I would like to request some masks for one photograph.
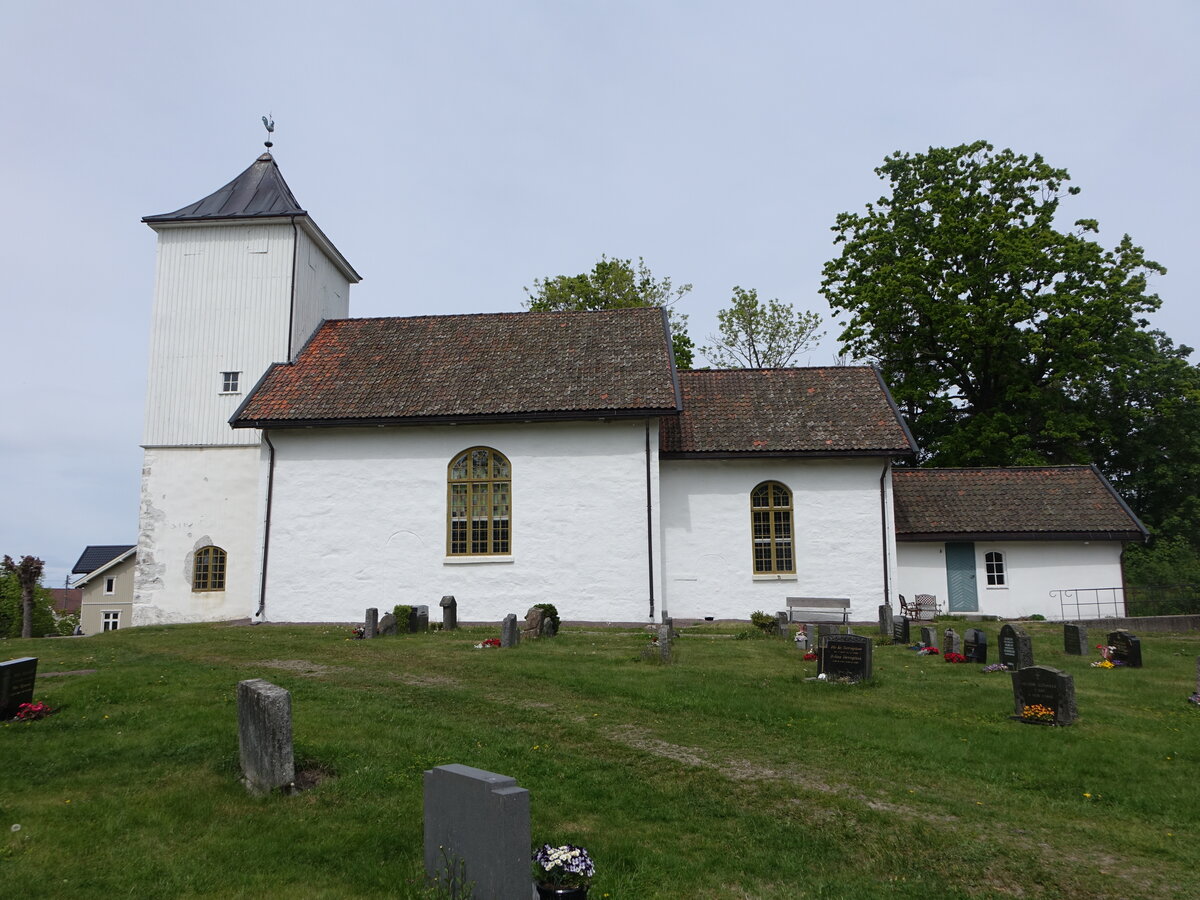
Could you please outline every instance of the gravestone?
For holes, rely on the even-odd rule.
[[[431,880],[445,871],[447,865],[456,868],[461,865],[465,883],[474,885],[472,897],[499,900],[531,898],[530,850],[531,840],[529,791],[518,786],[514,778],[459,764],[449,764],[425,771],[423,778],[424,834],[424,859],[426,875]]]
[[[1088,633],[1086,627],[1078,624],[1064,623],[1064,652],[1069,655],[1085,655],[1089,654],[1088,643]]]
[[[788,615],[787,611],[778,611],[776,614],[776,621],[777,633],[785,641],[791,638]]]
[[[1120,662],[1129,667],[1142,667],[1142,658],[1140,638],[1125,630],[1118,630],[1108,634],[1108,646],[1113,648],[1110,659],[1115,663]]]
[[[0,664],[0,720],[12,719],[16,714],[20,705],[24,703],[33,703],[38,657],[25,657],[11,659]]]
[[[664,623],[668,628],[670,636],[672,640],[678,636],[678,634],[674,627],[673,617],[668,617],[664,619]]]
[[[261,679],[252,679],[239,682],[237,690],[239,743],[241,764],[246,787],[252,794],[265,794],[275,789],[291,785],[295,779],[292,733],[291,698],[287,690]]]
[[[846,625],[844,634],[849,635],[854,635],[855,633],[851,625]]]
[[[929,647],[938,648],[938,637],[936,627],[932,626],[921,626],[921,642],[924,647]]]
[[[536,607],[532,607],[527,611],[522,632],[522,637],[535,639],[542,636],[546,614],[544,610]]]
[[[907,645],[910,643],[910,619],[904,616],[894,617],[893,626],[893,643]]]
[[[1011,669],[1020,669],[1034,665],[1031,638],[1021,627],[1009,624],[1005,624],[1001,629],[999,637],[999,654],[998,661]]]
[[[416,633],[426,633],[429,629],[429,607],[426,605],[419,605],[415,607],[416,621]]]
[[[951,628],[947,628],[944,633],[942,649],[943,655],[946,653],[952,653],[962,655],[963,651],[962,646],[962,639],[958,633]]]
[[[987,664],[988,646],[988,641],[986,633],[978,629],[969,629],[965,634],[963,654],[969,662]]]
[[[658,644],[660,661],[664,663],[670,663],[672,656],[672,650],[673,628],[670,619],[659,626],[658,633]]]
[[[379,620],[377,630],[378,636],[395,636],[398,632],[398,628],[396,619],[392,612],[387,612]]]
[[[1022,719],[1023,707],[1037,704],[1046,707],[1054,712],[1054,725],[1068,725],[1074,722],[1078,715],[1076,705],[1073,679],[1071,675],[1047,666],[1035,666],[1031,665],[1017,670],[1011,674],[1014,694],[1014,718]]]
[[[808,632],[808,627],[805,623],[797,626],[797,630],[794,637],[794,642],[797,649],[803,651],[808,651],[810,647],[810,642]]]
[[[501,648],[513,648],[519,645],[520,639],[520,633],[517,622],[517,618],[515,614],[509,613],[502,622]]]
[[[833,624],[827,624],[821,623],[817,625],[818,645],[822,643],[825,638],[835,634],[837,630]]]
[[[818,659],[818,672],[831,677],[843,677],[858,680],[870,679],[872,675],[873,642],[869,637],[853,635],[833,635],[824,640]]]
[[[443,629],[448,631],[457,630],[457,603],[455,597],[451,595],[446,595],[441,598],[439,605],[442,609],[443,623]]]
[[[368,608],[365,613],[364,636],[365,639],[376,638],[378,631],[378,608]]]
[[[878,608],[879,632],[881,636],[888,637],[893,635],[893,611],[890,603],[881,605]]]
[[[418,611],[416,606],[410,606],[406,626],[407,633],[415,634],[418,630]]]

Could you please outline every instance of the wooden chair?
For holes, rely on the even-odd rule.
[[[939,611],[936,595],[928,594],[916,594],[911,602],[906,600],[903,594],[899,596],[902,615],[912,619],[933,619]]]

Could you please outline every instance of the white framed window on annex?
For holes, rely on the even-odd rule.
[[[447,564],[512,562],[512,471],[510,462],[505,455],[490,447],[478,446],[462,451],[450,461],[447,471]]]
[[[987,551],[984,558],[986,582],[987,588],[1007,588],[1008,584],[1006,560],[1004,552],[999,551]]]
[[[794,544],[794,515],[792,491],[779,481],[765,481],[756,486],[750,493],[753,568],[753,575],[756,580],[795,580],[796,572]]]

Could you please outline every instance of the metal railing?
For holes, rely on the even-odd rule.
[[[1200,585],[1175,584],[1171,585],[1142,585],[1129,587],[1075,588],[1050,591],[1050,598],[1059,600],[1061,617],[1065,621],[1080,619],[1115,617],[1132,617],[1200,614]]]
[[[1126,613],[1125,593],[1123,587],[1107,587],[1105,588],[1077,588],[1054,590],[1049,592],[1051,598],[1059,601],[1061,618],[1065,621],[1111,617],[1124,617]]]

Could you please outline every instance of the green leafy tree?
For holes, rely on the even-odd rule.
[[[762,303],[755,290],[734,286],[731,306],[718,312],[719,335],[709,335],[713,345],[700,348],[700,352],[717,368],[779,368],[789,366],[797,355],[817,343],[822,336],[818,331],[822,318],[816,313],[795,310],[792,306],[775,299]]]
[[[1086,461],[1098,411],[1084,397],[1088,385],[1108,374],[1114,345],[1134,347],[1143,314],[1159,307],[1159,298],[1147,292],[1147,276],[1166,272],[1126,236],[1110,251],[1089,237],[1099,231],[1095,220],[1079,219],[1070,233],[1055,227],[1061,201],[1079,190],[1067,186],[1068,172],[1049,166],[1039,155],[1029,157],[980,142],[918,154],[894,153],[875,172],[889,184],[889,193],[860,213],[842,213],[833,228],[842,254],[825,265],[822,289],[832,308],[846,316],[840,337],[845,352],[878,362],[930,463],[945,465],[1027,464]]]
[[[687,316],[674,310],[674,305],[693,289],[691,283],[674,287],[670,278],[655,279],[642,258],[638,258],[636,267],[631,259],[610,259],[603,254],[591,271],[572,276],[561,275],[535,279],[533,288],[524,288],[528,296],[526,307],[532,311],[573,311],[646,307],[661,307],[667,310],[671,327],[673,350],[677,369],[691,369],[695,345],[687,333]]]
[[[44,565],[43,561],[35,557],[25,556],[17,563],[7,554],[0,565],[0,636],[16,636],[17,625],[20,621],[20,637],[27,638],[55,632],[55,620],[50,608],[49,595],[40,585]]]

